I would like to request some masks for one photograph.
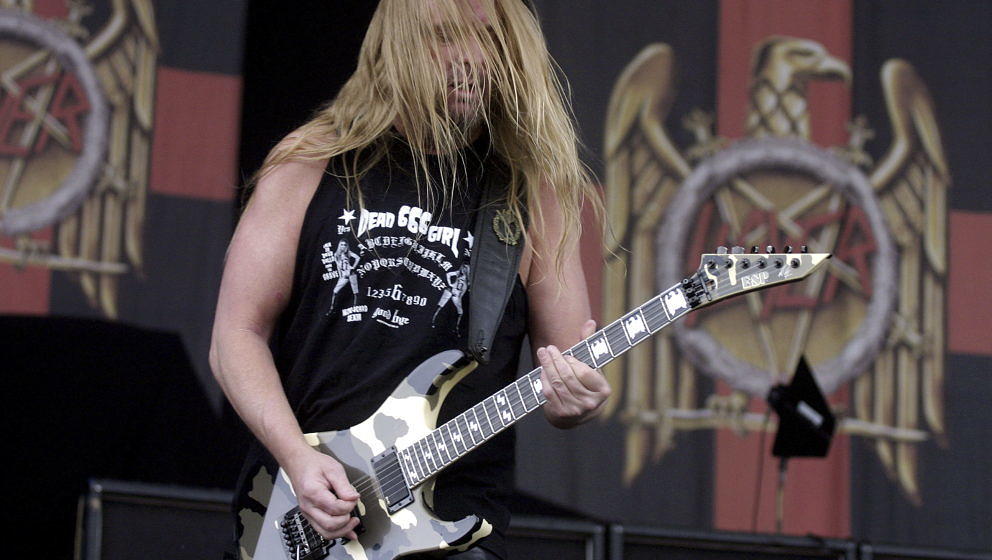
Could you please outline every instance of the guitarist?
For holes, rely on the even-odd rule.
[[[345,429],[367,418],[411,369],[437,352],[458,346],[478,357],[482,365],[455,388],[440,415],[442,423],[514,379],[523,335],[528,333],[542,372],[546,419],[559,428],[570,428],[594,417],[611,391],[602,374],[559,352],[595,331],[578,249],[582,203],[598,206],[598,197],[578,156],[575,131],[537,20],[523,0],[381,0],[361,49],[357,69],[334,100],[274,148],[264,164],[230,244],[217,306],[210,357],[215,376],[239,415],[257,438],[242,472],[236,504],[238,551],[229,557],[251,558],[272,480],[281,465],[290,478],[305,516],[325,538],[354,537],[358,519],[350,515],[358,497],[338,462],[308,446],[303,433]],[[498,222],[482,226],[499,230],[504,248],[524,244],[517,281],[488,348],[473,347],[459,309],[439,304],[449,286],[446,277],[470,263],[481,213],[484,176],[501,169],[497,201],[505,207]],[[469,551],[454,556],[464,559],[506,559],[503,537],[510,516],[503,501],[512,484],[514,437],[509,429],[444,471],[436,481],[434,509],[441,518],[455,519],[473,513],[493,522],[494,532]],[[358,287],[355,297],[333,297],[343,278],[336,251],[343,241],[358,258],[349,267],[349,283]],[[471,277],[464,287],[465,313],[471,313]]]

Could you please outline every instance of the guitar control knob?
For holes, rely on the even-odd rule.
[[[716,251],[716,253],[720,255],[724,255],[728,253],[727,247],[723,246],[719,246]]]
[[[736,246],[732,247],[731,252],[733,254],[743,254],[745,249],[741,246]]]
[[[765,249],[765,252],[769,254],[774,253],[775,251],[775,247],[771,245],[767,245]]]
[[[784,252],[788,254],[790,254],[793,252],[793,248],[791,245],[787,245],[785,248]]]
[[[801,248],[801,253],[808,253],[808,246],[806,245],[802,245]]]
[[[759,252],[759,246],[755,245],[754,244],[751,248],[751,253],[753,253],[755,254]]]

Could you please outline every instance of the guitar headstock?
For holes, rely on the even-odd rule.
[[[793,252],[791,245],[782,253],[776,253],[774,247],[768,246],[765,253],[759,253],[757,246],[753,247],[751,253],[745,253],[743,247],[734,247],[729,253],[725,247],[719,247],[716,253],[702,255],[700,265],[695,276],[699,278],[704,284],[707,297],[701,299],[700,304],[705,305],[746,292],[759,290],[774,286],[804,279],[823,266],[830,257],[831,253],[807,253],[805,244],[799,252]]]

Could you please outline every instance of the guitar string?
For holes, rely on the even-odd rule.
[[[451,432],[452,428],[460,434],[463,430],[457,426],[456,420],[461,417],[467,420],[466,412],[440,426],[407,448],[411,449],[416,445],[426,441],[429,446],[431,438],[440,437],[445,447],[435,444],[438,450],[437,454],[432,454],[427,458],[434,462],[435,466],[426,465],[432,472],[420,478],[427,478],[433,475],[479,445],[523,416],[535,410],[537,406],[529,409],[521,396],[507,391],[509,385],[483,401],[493,399],[495,408],[499,408],[496,397],[499,393],[503,393],[505,399],[510,405],[510,416],[513,421],[505,421],[502,414],[496,414],[502,425],[489,435],[481,434],[482,440],[476,441],[473,436],[471,446],[465,447],[465,451],[459,452],[453,438],[446,438],[441,430],[446,424]],[[404,474],[400,466],[394,474],[379,481],[379,489],[385,489],[397,481]],[[356,485],[362,485],[364,490],[374,486],[375,482],[370,476],[365,476],[356,481]],[[513,412],[514,403],[523,408],[523,414],[518,415]],[[483,408],[487,420],[492,423],[492,415]],[[452,443],[448,445],[445,439],[452,439]],[[512,384],[514,384],[528,376],[523,376]],[[454,456],[450,451],[451,447],[455,449]],[[433,461],[435,456],[440,462]],[[539,402],[535,394],[535,402]],[[413,449],[413,453],[417,453],[417,449]],[[448,459],[443,458],[446,453]],[[462,442],[466,439],[463,435]]]
[[[428,437],[434,438],[436,434],[440,435],[443,446],[438,446],[438,458],[442,461],[439,468],[435,462],[434,471],[421,478],[426,478],[435,474],[446,466],[474,449],[480,442],[476,441],[469,430],[472,446],[465,446],[461,428],[456,421],[460,418],[468,422],[467,411],[440,426],[413,444],[407,449],[412,449],[411,453],[418,453],[414,446],[425,441]],[[536,409],[542,404],[537,393],[533,388],[531,376],[541,371],[541,367],[536,369],[512,383],[517,390],[515,397],[513,392],[508,392],[509,385],[496,394],[489,397],[494,399],[493,406],[499,411],[497,401],[494,397],[501,392],[510,406],[510,415],[512,420],[508,423],[504,421],[501,415],[497,414],[501,427],[487,436],[482,434],[482,443],[520,418]],[[379,489],[375,489],[375,481],[371,476],[366,475],[356,480],[354,484],[359,494],[364,498],[369,489],[376,490],[376,494],[381,497],[381,489],[389,487],[402,478],[405,485],[406,483],[402,463],[398,462],[393,474],[379,481]],[[626,331],[620,323],[623,318],[621,317],[578,344],[569,349],[565,353],[574,357],[577,352],[583,350],[589,339],[601,334],[610,344],[610,358],[601,365],[604,365],[618,356],[611,351],[614,346],[619,346],[610,337],[610,329],[615,335],[617,327]],[[670,319],[660,306],[655,304],[654,309],[646,309],[647,305],[652,302],[658,304],[652,299],[637,308],[643,315],[647,323],[652,323],[657,319],[662,318],[661,324],[654,329],[647,325],[650,334],[652,335],[666,326],[676,318]],[[456,451],[453,457],[448,450],[444,435],[440,430],[447,424],[450,435],[452,427],[456,430],[465,448],[464,452],[459,453],[453,438],[451,447]],[[530,387],[538,404],[533,408],[529,408],[517,383],[524,378],[530,379]],[[625,352],[644,339],[632,341],[625,338],[616,337],[621,343],[626,342],[626,347],[621,349],[620,354]],[[514,414],[513,404],[522,405],[524,413],[518,416]],[[492,419],[484,405],[485,401],[483,399],[483,411],[492,429]],[[594,364],[589,364],[582,358],[583,363],[597,367],[591,355],[589,357]],[[444,460],[441,451],[448,455],[448,459]],[[433,455],[428,455],[428,458],[433,459]],[[426,462],[419,458],[427,466]]]
[[[414,446],[418,444],[425,445],[429,451],[425,456],[422,452],[416,459],[430,472],[419,478],[425,479],[435,474],[466,453],[474,449],[476,445],[481,444],[468,431],[472,441],[472,446],[465,446],[465,452],[459,452],[453,438],[449,447],[441,428],[445,425],[449,425],[449,434],[454,426],[464,445],[463,429],[458,426],[457,418],[461,418],[468,423],[467,411],[436,429],[410,446],[411,452],[415,454],[419,453]],[[516,386],[518,395],[507,391],[509,385],[499,392],[483,400],[480,404],[487,421],[492,429],[492,417],[484,405],[486,400],[494,398],[493,407],[498,411],[497,418],[501,426],[488,435],[482,434],[481,442],[485,442],[489,438],[501,431],[520,418],[534,410],[528,407],[521,393],[519,385]],[[602,336],[610,343],[610,357],[601,364],[596,365],[596,360],[590,359],[593,363],[589,364],[584,359],[583,362],[595,367],[601,367],[618,356],[613,352],[613,348],[624,346],[620,350],[621,354],[625,352],[644,339],[632,342],[625,337],[616,336],[618,331],[626,332],[621,323],[622,317],[609,324],[564,353],[573,356],[584,348],[590,339]],[[649,333],[654,334],[682,315],[670,319],[661,306],[661,302],[652,298],[631,312],[639,311],[646,320]],[[371,489],[375,489],[375,480],[367,474],[355,481],[354,485],[360,494]],[[385,488],[398,481],[403,474],[402,463],[398,463],[394,473],[379,482],[379,489]],[[501,392],[510,405],[510,416],[512,420],[508,422],[504,421],[495,397]],[[433,444],[438,450],[436,454],[438,461],[434,460],[435,454],[430,452],[431,440],[439,435],[443,446]],[[514,404],[523,406],[524,414],[519,416],[515,415],[513,409]],[[513,382],[514,386],[521,380],[541,371],[541,367]],[[649,325],[658,319],[662,320],[655,329]],[[449,450],[452,446],[456,450],[453,457]],[[542,404],[539,397],[535,395],[538,405]],[[448,459],[444,459],[444,454],[448,455]],[[473,407],[472,411],[478,416]],[[648,309],[649,304],[654,304]],[[435,464],[432,468],[430,463]]]
[[[402,477],[404,480],[402,467],[399,463],[393,474],[379,481],[379,489],[375,488],[375,480],[369,475],[364,475],[352,483],[360,495],[364,495],[370,490],[376,490],[377,496],[381,497],[380,490],[396,482]],[[472,438],[472,447],[466,447],[465,452],[459,453],[457,447],[454,443],[446,448],[455,447],[456,453],[454,457],[448,452],[449,459],[445,460],[440,452],[447,450],[439,448],[437,456],[442,462],[439,467],[435,461],[435,467],[431,468],[430,465],[426,465],[431,472],[419,478],[424,479],[432,476],[442,469],[468,452],[474,449],[475,446],[485,441],[509,425],[509,423],[505,422],[501,415],[496,415],[502,425],[500,428],[488,436],[482,435],[482,440],[479,442]],[[511,405],[510,411],[514,421],[518,420],[522,416],[517,416],[513,414],[512,407],[513,403],[522,404],[526,414],[531,412],[535,409],[529,409],[521,396],[515,396],[513,392],[508,392],[509,385],[501,391]],[[654,306],[656,309],[644,309],[648,304],[654,301],[650,300],[638,308],[644,315],[647,322],[652,323],[656,319],[660,318],[664,313],[659,306]],[[608,331],[613,327],[622,326],[619,319],[618,319],[592,335],[589,338],[594,338],[600,334],[610,340]],[[428,437],[433,437],[435,433],[439,433],[440,428],[448,424],[447,422],[419,440],[408,448],[413,450],[412,453],[417,453],[417,449],[412,449],[414,445],[426,441]],[[565,353],[572,355],[583,349],[583,345],[589,340],[587,339],[574,346]],[[665,315],[665,319],[657,329],[649,329],[652,335],[670,322]],[[536,368],[535,370],[513,382],[514,385],[522,379],[527,378],[541,370],[541,368]],[[449,422],[450,423],[460,417],[467,421],[467,411]],[[491,417],[488,411],[483,408],[488,421],[492,423]],[[451,425],[461,434],[462,430],[455,422]],[[622,353],[633,347],[628,341],[627,348],[623,348]],[[445,436],[440,433],[440,437],[444,440]],[[624,338],[619,342],[627,342]],[[466,439],[462,435],[462,442]],[[611,341],[613,345],[617,345],[615,342]],[[611,360],[616,357],[611,355]],[[494,395],[486,398],[493,398]],[[586,364],[590,366],[595,364]],[[449,431],[451,430],[451,426],[449,426]],[[432,453],[431,458],[434,458]]]
[[[434,475],[449,464],[471,451],[478,445],[521,418],[536,409],[542,404],[535,390],[533,392],[533,384],[530,387],[538,404],[533,408],[529,408],[526,403],[518,385],[517,388],[517,397],[513,393],[507,391],[509,385],[501,390],[504,396],[510,404],[510,414],[512,421],[508,423],[503,421],[501,415],[497,415],[502,427],[487,435],[480,433],[482,437],[481,442],[472,438],[472,445],[469,447],[465,447],[465,452],[459,453],[456,445],[452,443],[456,453],[453,458],[447,451],[447,445],[443,448],[439,447],[438,457],[442,462],[438,467],[436,463],[433,472],[422,477],[424,479]],[[367,499],[369,490],[375,490],[376,497],[382,497],[382,489],[392,489],[401,477],[404,485],[406,485],[406,478],[403,474],[402,464],[398,462],[395,469],[393,470],[393,474],[379,481],[378,490],[376,487],[376,482],[370,475],[366,475],[356,480],[354,484],[356,489],[363,501]],[[442,440],[444,440],[444,436],[440,429],[449,424],[449,434],[452,426],[461,434],[462,430],[457,423],[457,419],[461,417],[468,422],[467,411],[443,424],[407,448],[412,450],[411,453],[417,453],[417,451],[413,446],[426,441],[428,437],[433,438],[435,434],[439,434]],[[645,315],[645,319],[650,322],[664,314],[660,311],[648,311]],[[593,338],[600,333],[610,341],[609,335],[606,331],[621,321],[619,319],[598,332],[589,338]],[[577,351],[582,350],[586,341],[584,340],[572,348],[564,353],[574,356]],[[652,335],[671,322],[666,315],[657,329],[648,329]],[[518,416],[513,414],[513,403],[523,406],[524,413]],[[519,378],[514,384],[525,378],[530,379],[531,376],[541,371],[540,367]],[[483,410],[487,420],[491,425],[493,420],[483,405]],[[633,343],[628,343],[627,347],[621,350],[621,354],[633,347],[640,340]],[[445,460],[439,450],[445,451],[448,455],[449,459]],[[605,361],[604,365],[616,357],[611,351],[611,356],[609,360]],[[611,340],[611,349],[616,344]],[[494,398],[494,407],[499,408]],[[307,528],[313,529],[307,521]],[[587,364],[595,367],[595,359],[593,364]],[[320,540],[327,540],[320,536]],[[495,395],[488,397],[493,399]],[[625,340],[621,338],[621,343]]]

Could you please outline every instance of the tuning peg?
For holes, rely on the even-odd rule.
[[[733,254],[743,254],[744,252],[744,247],[740,246],[736,246],[732,247],[731,252]]]
[[[791,245],[787,245],[784,250],[785,253],[790,254],[793,252],[793,248]]]
[[[754,244],[751,248],[751,253],[755,254],[759,252],[759,246],[755,245]]]
[[[716,253],[720,255],[726,255],[728,251],[726,246],[720,246],[717,248]]]
[[[802,245],[801,248],[801,253],[808,253],[808,246],[806,245]]]
[[[775,253],[775,247],[771,245],[767,245],[765,249],[765,252],[769,254],[774,253]]]

